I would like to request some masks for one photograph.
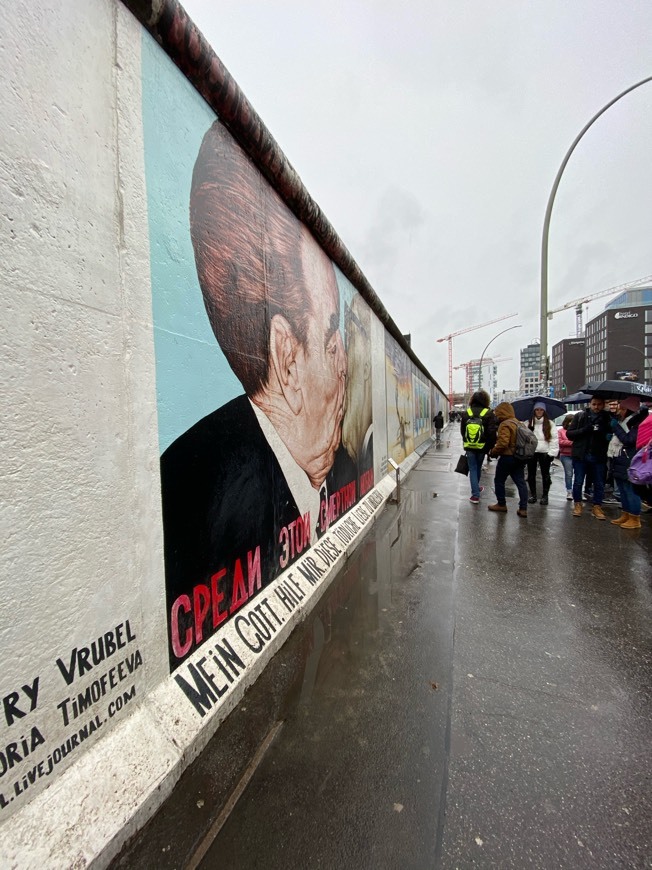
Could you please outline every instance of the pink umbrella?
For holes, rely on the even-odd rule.
[[[618,399],[618,404],[622,407],[633,412],[637,412],[640,407],[640,399],[637,397],[632,395],[632,396],[623,397]]]

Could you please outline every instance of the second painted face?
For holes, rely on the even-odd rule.
[[[311,238],[303,239],[302,246],[302,264],[307,296],[311,309],[306,345],[299,350],[296,362],[302,390],[301,428],[302,452],[308,459],[309,466],[306,470],[314,486],[321,483],[332,466],[336,450],[340,445],[344,403],[347,361],[339,325],[340,319],[339,292],[331,262]]]

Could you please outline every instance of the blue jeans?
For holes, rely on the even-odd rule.
[[[565,477],[565,487],[567,491],[571,491],[573,487],[573,461],[571,456],[560,456],[560,460],[563,466]]]
[[[633,516],[639,516],[641,512],[641,499],[634,491],[631,482],[628,480],[619,479],[618,482],[621,498],[621,504],[623,512],[626,512]]]
[[[480,497],[480,478],[485,455],[483,450],[465,450],[469,468],[469,477],[471,488],[472,497]]]
[[[601,506],[603,501],[605,476],[606,472],[606,463],[602,460],[600,460],[588,453],[583,460],[573,458],[574,485],[573,483],[573,498],[574,502],[581,502],[582,498],[582,489],[587,471],[592,471],[593,475],[593,504],[597,506]]]
[[[498,504],[505,506],[506,502],[505,483],[508,476],[511,477],[518,490],[519,496],[519,509],[527,510],[528,491],[525,481],[524,472],[525,466],[523,462],[516,459],[512,456],[499,456],[494,479],[494,484],[495,492]]]

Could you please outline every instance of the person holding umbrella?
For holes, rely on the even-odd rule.
[[[540,505],[548,505],[548,493],[551,485],[550,466],[559,451],[558,433],[556,425],[547,415],[545,402],[539,401],[534,404],[533,412],[528,424],[529,428],[536,435],[538,443],[535,454],[527,463],[528,476],[527,480],[530,492],[528,503],[535,504],[537,500],[536,483],[537,465],[541,470],[543,493]]]
[[[607,449],[611,434],[611,417],[604,409],[604,399],[593,396],[587,409],[575,415],[567,430],[567,436],[573,444],[572,449],[574,479],[573,484],[574,517],[580,517],[582,513],[582,488],[588,468],[593,470],[593,503],[592,514],[594,518],[604,521],[606,517],[602,509],[606,471]]]
[[[620,399],[617,406],[617,415],[612,421],[613,436],[608,448],[608,454],[614,479],[618,482],[622,503],[622,515],[610,522],[624,529],[640,529],[641,498],[634,490],[632,483],[628,480],[627,470],[636,451],[637,436],[639,425],[648,415],[647,408],[640,409],[640,402],[635,396]]]

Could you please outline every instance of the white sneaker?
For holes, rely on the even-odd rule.
[[[570,501],[574,500],[573,499],[572,491],[568,490],[567,493],[566,499]]]

